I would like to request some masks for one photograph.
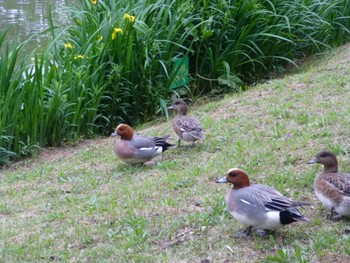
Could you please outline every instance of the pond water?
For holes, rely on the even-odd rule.
[[[15,38],[18,36],[21,41],[25,40],[32,36],[33,38],[34,45],[44,46],[47,41],[47,34],[39,34],[49,28],[48,12],[51,7],[52,15],[55,21],[59,21],[63,22],[67,20],[65,15],[60,10],[66,6],[66,1],[62,0],[0,0],[0,33],[8,29],[8,39]],[[67,5],[71,5],[73,1],[67,1]]]

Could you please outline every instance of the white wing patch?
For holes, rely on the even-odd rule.
[[[149,151],[154,149],[156,147],[142,147],[138,150],[145,151]]]
[[[157,146],[155,147],[142,147],[138,150],[145,151],[154,151],[154,150],[156,151],[152,153],[155,155],[158,155],[162,153],[163,149],[162,147]]]
[[[251,206],[257,207],[258,206],[254,205],[247,201],[243,199],[240,199],[241,202],[242,200],[242,202]]]

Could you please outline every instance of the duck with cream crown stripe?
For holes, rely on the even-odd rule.
[[[114,150],[115,154],[123,161],[131,165],[142,164],[161,154],[163,152],[171,148],[177,147],[166,142],[169,137],[169,135],[162,137],[149,137],[141,135],[135,135],[133,129],[129,126],[125,124],[119,124],[114,133],[111,134],[112,137],[116,136],[120,136],[115,145]]]
[[[341,218],[341,216],[350,216],[350,174],[347,174],[338,172],[338,162],[336,156],[332,153],[328,151],[322,151],[313,159],[306,163],[311,164],[318,163],[323,165],[324,167],[323,171],[316,177],[313,187],[318,199],[322,202],[324,206],[331,210],[330,219],[333,220],[337,220]]]
[[[168,107],[168,109],[174,109],[177,113],[174,119],[172,124],[172,128],[175,134],[178,138],[178,146],[180,146],[181,140],[192,142],[192,146],[196,140],[205,140],[205,135],[204,135],[200,121],[194,116],[188,116],[187,113],[188,108],[186,102],[181,99],[176,99],[173,104],[173,105]]]
[[[237,237],[250,236],[253,228],[257,229],[260,235],[265,235],[265,229],[270,230],[276,229],[288,224],[299,221],[304,221],[309,222],[309,219],[303,216],[297,208],[298,207],[309,205],[309,203],[303,202],[295,202],[284,196],[276,190],[267,186],[259,184],[251,185],[250,184],[249,176],[242,169],[234,168],[228,171],[225,177],[224,177],[215,181],[218,183],[229,183],[233,184],[233,188],[229,192],[226,197],[227,208],[231,215],[240,223],[249,226],[245,231],[237,233]]]

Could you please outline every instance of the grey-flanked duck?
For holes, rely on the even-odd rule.
[[[133,165],[142,164],[152,159],[168,149],[176,147],[176,146],[167,142],[167,139],[171,136],[167,135],[162,137],[151,137],[140,135],[136,135],[133,130],[129,125],[125,124],[120,124],[111,135],[113,137],[118,136],[120,137],[117,141],[114,147],[114,152],[120,159],[126,163]]]
[[[311,221],[300,213],[297,207],[309,205],[307,202],[296,202],[284,196],[276,190],[267,186],[259,184],[250,185],[250,179],[246,172],[237,168],[233,168],[228,171],[225,177],[224,177],[215,181],[218,183],[229,183],[233,185],[233,187],[228,193],[226,197],[226,202],[227,208],[233,218],[242,224],[248,226],[246,230],[237,233],[236,236],[241,237],[250,236],[254,227],[259,235],[264,235],[266,234],[265,230],[273,230],[294,222],[303,221]]]

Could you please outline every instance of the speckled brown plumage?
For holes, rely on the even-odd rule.
[[[330,218],[334,220],[340,218],[333,215],[334,211],[341,216],[343,215],[348,216],[350,215],[350,174],[340,173],[338,171],[338,164],[336,156],[332,153],[328,151],[322,151],[312,160],[307,163],[309,164],[318,163],[323,165],[324,169],[316,178],[313,186],[316,194],[319,199],[324,205],[326,207],[331,210],[331,214]]]
[[[182,99],[178,99],[174,101],[173,105],[167,109],[174,109],[177,113],[174,119],[172,124],[172,128],[175,134],[178,138],[179,146],[181,140],[192,142],[194,143],[197,140],[204,140],[205,138],[200,121],[196,117],[187,115],[187,109],[188,111],[187,105]]]

